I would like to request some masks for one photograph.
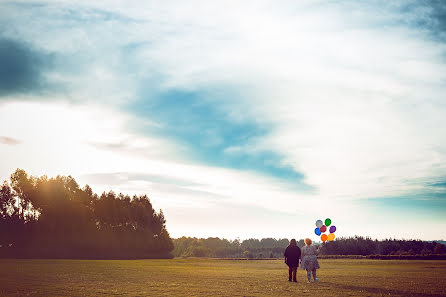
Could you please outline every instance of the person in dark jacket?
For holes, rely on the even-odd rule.
[[[301,251],[299,247],[298,247],[295,239],[291,239],[289,244],[286,248],[286,249],[284,253],[285,260],[285,264],[287,264],[289,268],[289,277],[288,281],[292,281],[297,282],[296,277],[297,267],[298,269],[299,264],[299,260],[301,255]]]

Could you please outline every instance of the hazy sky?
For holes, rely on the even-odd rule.
[[[0,179],[5,180],[17,167],[35,175],[72,175],[82,186],[88,183],[97,192],[112,190],[129,194],[148,193],[155,208],[164,210],[167,220],[167,227],[172,236],[244,238],[256,237],[317,238],[313,233],[315,220],[329,217],[337,227],[336,236],[362,235],[383,238],[446,239],[446,3],[441,1],[83,1],[0,1]]]

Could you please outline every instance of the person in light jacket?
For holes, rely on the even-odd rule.
[[[313,276],[314,282],[318,282],[318,278],[316,276],[316,269],[320,268],[317,258],[318,250],[312,244],[312,240],[308,238],[307,238],[303,241],[305,241],[305,245],[302,249],[301,262],[302,263],[301,268],[306,270],[307,274],[308,283],[310,283],[311,279],[311,273]]]

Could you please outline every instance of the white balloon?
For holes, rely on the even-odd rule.
[[[319,228],[323,226],[323,222],[321,220],[317,220],[316,222],[316,226]]]

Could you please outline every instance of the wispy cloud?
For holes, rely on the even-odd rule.
[[[83,175],[79,178],[85,179],[95,184],[116,185],[124,184],[129,181],[140,181],[153,182],[161,184],[165,184],[169,185],[171,184],[179,186],[201,186],[194,181],[188,180],[184,178],[169,177],[157,174],[134,173],[121,172],[117,173],[98,173]]]
[[[17,145],[21,143],[21,141],[17,139],[11,137],[1,136],[0,137],[0,142],[1,144],[12,145]]]

